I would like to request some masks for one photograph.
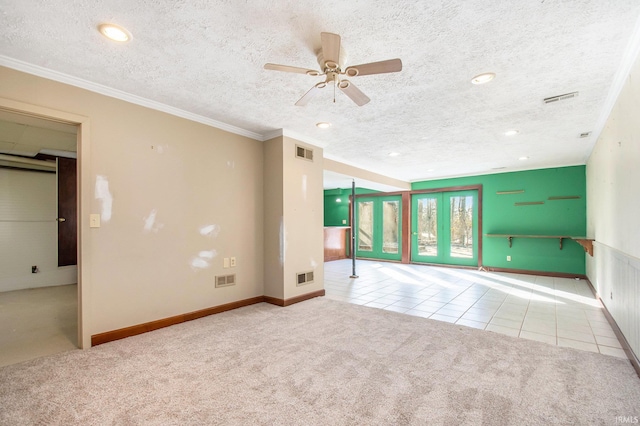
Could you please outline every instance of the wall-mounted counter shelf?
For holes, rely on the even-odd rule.
[[[574,240],[584,248],[585,252],[592,256],[593,256],[593,239],[587,239],[589,238],[571,236],[561,235],[537,235],[515,234],[485,234],[486,237],[502,238],[506,238],[508,241],[510,249],[512,246],[512,238],[523,238],[546,239],[559,239],[559,247],[561,251],[563,247],[563,239],[570,239]]]

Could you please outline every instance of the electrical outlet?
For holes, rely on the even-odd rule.
[[[230,267],[236,267],[236,257],[231,257],[230,260]]]
[[[506,258],[506,259],[509,263],[512,259],[510,255],[509,254]]]
[[[342,222],[342,224],[346,224],[347,223],[346,219],[343,219]]]
[[[230,262],[229,258],[224,258],[223,261],[223,268],[229,268]]]

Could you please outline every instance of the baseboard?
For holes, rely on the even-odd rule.
[[[559,272],[550,272],[542,271],[528,270],[505,268],[483,266],[479,268],[484,271],[491,272],[500,272],[520,274],[527,275],[533,275],[553,277],[562,278],[578,278],[587,280],[587,276],[584,274],[567,273]]]
[[[626,355],[639,377],[640,377],[640,361],[632,349],[613,317],[608,310],[602,299],[589,279],[585,278],[588,284],[595,297],[599,300],[603,307],[603,312],[607,320],[612,328]]]
[[[265,302],[284,307],[313,298],[325,295],[325,289],[316,291],[284,300],[266,296],[260,296],[200,310],[171,317],[106,332],[97,334],[91,336],[91,346],[94,346],[113,341],[137,335],[188,321],[223,312],[247,306],[258,303]]]
[[[321,297],[325,295],[325,290],[324,289],[313,292],[287,299],[281,299],[268,296],[264,296],[264,301],[268,303],[283,307],[289,306],[293,304],[297,303],[317,297]]]
[[[93,346],[129,337],[177,324],[234,309],[258,303],[265,302],[264,295],[252,298],[238,301],[171,317],[107,332],[102,333],[91,336],[91,345]]]

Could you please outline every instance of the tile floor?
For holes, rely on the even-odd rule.
[[[448,268],[422,265],[411,265],[359,260],[356,267],[359,278],[350,280],[352,269],[351,259],[328,262],[324,264],[326,297],[337,300],[448,322],[522,338],[625,358],[625,354],[602,310],[602,305],[594,296],[585,280]]]
[[[77,348],[77,285],[69,285],[4,292],[0,292],[0,367]]]

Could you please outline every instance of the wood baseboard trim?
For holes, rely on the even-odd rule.
[[[587,280],[587,276],[583,274],[578,274],[558,272],[550,272],[530,270],[526,270],[505,268],[501,268],[482,266],[484,267],[479,268],[484,271],[491,272],[501,272],[521,274],[528,275],[534,275],[554,277],[563,278],[578,278]]]
[[[184,322],[227,311],[254,304],[264,302],[265,298],[264,295],[252,298],[246,299],[196,311],[171,317],[132,326],[120,329],[97,334],[91,336],[91,345],[93,346],[133,336],[166,327]]]
[[[626,355],[636,372],[640,379],[640,361],[631,348],[626,338],[620,329],[615,320],[608,310],[602,299],[589,279],[585,278],[588,284],[595,297],[599,300],[603,307],[603,312],[607,320],[612,328]]]
[[[325,296],[325,290],[324,289],[316,291],[291,298],[287,299],[281,299],[268,296],[264,296],[264,302],[272,304],[279,306],[284,307],[307,300],[317,297]]]

